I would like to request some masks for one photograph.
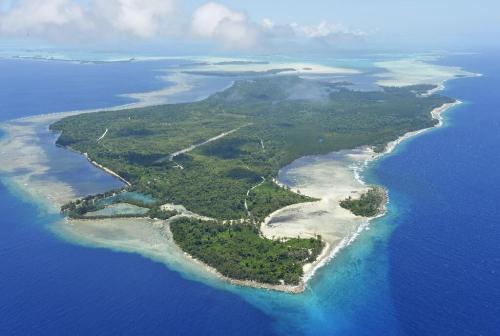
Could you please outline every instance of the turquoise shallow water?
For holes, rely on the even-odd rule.
[[[62,218],[57,214],[47,212],[43,204],[30,198],[11,184],[8,176],[1,176],[0,183],[0,263],[2,270],[0,277],[0,335],[132,335],[199,334],[201,330],[206,335],[236,334],[243,328],[247,334],[266,335],[273,331],[272,319],[236,295],[201,283],[184,279],[176,272],[168,270],[164,265],[134,254],[120,253],[105,249],[78,246],[64,240],[53,232],[54,224]],[[116,78],[110,81],[102,80],[100,84],[106,86],[107,100],[99,100],[103,93],[101,87],[94,85],[96,76],[116,71],[116,64],[79,65],[53,62],[47,70],[46,62],[0,61],[4,76],[0,77],[0,120],[46,112],[116,105],[124,102],[115,95],[143,90],[141,83],[151,83],[147,90],[162,88],[166,83],[157,83],[157,64],[136,64],[132,68],[119,66],[122,83],[115,85]],[[82,156],[52,146],[54,135],[41,137],[47,156],[56,160],[62,165],[50,167],[57,178],[74,186],[77,194],[83,195],[89,192],[100,192],[122,186],[115,179],[92,166]],[[93,101],[94,105],[81,104],[82,88],[86,88],[86,100]],[[11,95],[13,88],[20,92],[24,90],[25,100],[19,105],[19,94]],[[52,90],[39,90],[41,77]],[[141,68],[141,78],[137,83],[133,80],[137,74],[137,67]],[[207,88],[194,91],[194,99]],[[148,197],[132,196],[146,202]],[[21,73],[14,84],[10,80]],[[58,100],[64,94],[65,100]],[[60,81],[63,77],[71,80]]]
[[[492,91],[500,86],[500,71],[496,55],[487,54],[449,57],[441,61],[485,74],[479,78],[460,79],[449,83],[446,94],[463,100],[467,103],[448,113],[446,127],[428,132],[403,144],[391,155],[376,163],[364,173],[369,182],[382,184],[390,190],[390,203],[387,216],[377,220],[351,246],[340,253],[333,262],[320,270],[304,294],[294,295],[228,286],[216,288],[186,278],[160,264],[137,255],[77,246],[59,239],[48,229],[60,216],[42,212],[15,190],[0,184],[0,209],[2,216],[0,227],[0,335],[56,335],[60,334],[137,335],[149,334],[216,335],[246,334],[253,335],[495,335],[500,315],[500,238],[498,201],[500,156],[497,149],[500,138],[499,100]],[[49,111],[56,103],[58,81],[53,80],[51,96],[32,87],[28,107],[21,109],[15,96],[3,95],[1,113],[16,105],[16,116],[27,115],[36,106],[41,106],[40,111]],[[110,82],[106,104],[115,105],[114,95],[125,91]],[[80,69],[79,86],[91,85],[93,75]],[[93,180],[102,187],[115,181],[103,175]],[[153,80],[155,70],[143,68],[144,81]],[[66,84],[64,90],[69,100],[79,92]],[[76,74],[73,70],[62,67],[58,78]],[[91,174],[92,167],[86,166],[78,174]],[[10,65],[5,68],[14,76],[17,67]],[[76,102],[63,109],[77,109],[81,106]],[[0,78],[0,88],[9,84]],[[25,81],[18,87],[29,86],[31,82]]]
[[[499,100],[492,90],[500,86],[500,68],[494,55],[485,55],[447,57],[442,63],[464,66],[468,70],[484,73],[484,77],[463,79],[449,82],[445,94],[462,99],[466,103],[447,113],[445,127],[427,132],[400,145],[395,152],[372,165],[365,173],[366,181],[385,185],[391,193],[387,216],[375,221],[368,232],[364,232],[356,242],[346,249],[312,281],[310,290],[296,298],[277,295],[268,296],[247,292],[245,295],[277,320],[277,330],[280,334],[373,335],[496,335],[500,324],[500,257],[498,196],[500,157],[497,147],[500,140]]]

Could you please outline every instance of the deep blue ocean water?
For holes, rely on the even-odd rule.
[[[319,271],[304,295],[290,295],[245,288],[216,289],[200,282],[188,280],[163,265],[137,255],[74,245],[59,238],[48,229],[57,216],[44,213],[14,190],[0,184],[0,335],[66,335],[70,334],[115,335],[230,335],[234,334],[263,335],[497,335],[500,324],[500,162],[500,98],[496,93],[500,85],[500,70],[498,54],[487,54],[446,57],[441,63],[464,66],[466,70],[483,73],[483,77],[454,80],[447,84],[446,94],[463,100],[465,104],[447,113],[446,127],[428,132],[403,144],[392,154],[372,166],[365,174],[368,181],[382,184],[390,190],[389,215],[378,220],[330,264]],[[111,79],[101,85],[106,89],[90,90],[82,98],[79,90],[92,84],[97,74],[85,68],[63,68],[48,62],[30,63],[30,71],[23,69],[25,63],[7,64],[0,60],[0,67],[10,75],[0,77],[0,120],[40,113],[120,104],[115,94],[153,89],[160,85],[151,73],[155,69],[138,69],[127,77],[128,66],[120,70],[121,80]],[[48,64],[58,76],[46,75],[43,87],[36,79],[45,73]],[[9,94],[7,90],[12,81],[18,81],[18,90]],[[69,83],[60,80],[76,73],[80,79]],[[102,63],[100,73],[113,72],[106,65]],[[122,79],[137,76],[138,86],[131,82]],[[24,81],[14,75],[25,71]],[[66,99],[58,101],[63,93]]]
[[[81,64],[72,62],[68,62],[2,59],[0,63],[0,121],[12,119],[22,116],[35,115],[46,113],[115,106],[132,102],[132,100],[118,96],[119,94],[151,91],[166,86],[160,77],[161,73],[157,71],[169,66],[170,61],[148,62],[126,62]]]

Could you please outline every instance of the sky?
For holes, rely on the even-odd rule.
[[[38,44],[87,49],[94,48],[152,50],[197,52],[202,53],[281,53],[307,51],[327,52],[332,50],[369,49],[412,50],[449,49],[469,51],[483,47],[494,47],[500,35],[500,0],[312,0],[304,1],[282,0],[221,0],[210,2],[198,0],[0,0],[0,46],[5,46],[14,41],[19,45],[28,46]]]

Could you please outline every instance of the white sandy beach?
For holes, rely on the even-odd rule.
[[[302,287],[304,287],[318,269],[330,261],[342,249],[351,244],[370,223],[374,219],[384,215],[368,218],[356,216],[339,205],[340,201],[350,196],[354,199],[370,189],[360,177],[360,172],[372,161],[392,152],[397,145],[410,138],[429,130],[443,125],[443,119],[442,114],[449,109],[459,105],[460,101],[443,105],[431,111],[432,117],[438,121],[437,126],[408,133],[389,143],[383,153],[376,153],[369,147],[343,151],[331,154],[298,159],[295,163],[306,160],[311,162],[286,171],[287,179],[295,181],[289,186],[292,190],[299,191],[305,195],[321,199],[317,202],[298,204],[281,209],[271,214],[261,226],[261,231],[266,238],[309,237],[320,235],[326,244],[326,248],[314,263],[304,266],[304,274]]]
[[[332,257],[333,253],[349,243],[356,234],[366,226],[368,221],[366,218],[356,216],[339,205],[340,201],[350,196],[356,199],[370,188],[356,177],[355,171],[376,156],[370,148],[342,151],[334,154],[308,157],[297,160],[292,166],[299,164],[298,166],[286,171],[286,179],[294,181],[291,188],[305,195],[321,199],[317,202],[292,205],[277,211],[267,217],[261,228],[263,235],[268,238],[313,237],[320,234],[326,245],[326,249],[316,263],[305,266],[305,282],[309,279],[317,267],[323,265],[325,261]]]

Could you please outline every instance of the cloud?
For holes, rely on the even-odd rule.
[[[249,21],[245,13],[232,10],[225,6],[214,2],[210,2],[196,9],[193,15],[191,22],[191,31],[192,35],[198,38],[211,39],[221,44],[226,48],[249,49],[257,46],[259,42],[259,27],[253,23]]]
[[[168,29],[168,24],[174,20],[174,15],[177,11],[177,4],[171,0],[109,0],[103,1],[95,0],[91,10],[95,11],[91,17],[101,17],[103,23],[108,24],[112,27],[114,31],[127,34],[127,33],[140,38],[150,38],[160,33],[167,33],[162,29]]]
[[[323,21],[316,25],[301,25],[296,23],[286,24],[276,24],[269,18],[264,19],[258,24],[250,20],[244,12],[233,10],[219,3],[210,2],[196,9],[192,17],[191,24],[191,34],[197,38],[215,41],[226,48],[237,49],[270,49],[282,47],[284,43],[290,45],[319,44],[330,47],[348,41],[360,40],[366,36],[364,32],[351,30],[340,24]]]
[[[321,21],[318,25],[314,26],[309,26],[307,25],[303,26],[296,24],[292,24],[293,29],[299,33],[300,33],[307,37],[312,38],[325,38],[330,37],[334,35],[345,34],[354,34],[342,26],[343,25],[328,22],[326,21]]]
[[[176,0],[109,0],[103,1],[91,0],[84,3],[71,0],[19,0],[7,2],[3,1],[2,7],[4,12],[0,14],[0,36],[32,36],[46,39],[67,40],[92,40],[113,37],[119,37],[150,38],[160,33],[174,17],[177,9]]]
[[[95,43],[111,40],[123,41],[136,40],[152,40],[157,42],[164,38],[166,43],[168,38],[181,39],[189,43],[205,41],[219,45],[225,49],[266,51],[285,50],[290,47],[301,48],[312,46],[330,47],[349,41],[359,40],[365,37],[364,32],[351,30],[339,24],[323,21],[315,25],[303,25],[295,23],[278,24],[267,18],[258,23],[251,20],[245,12],[233,9],[216,2],[209,2],[197,8],[191,16],[183,16],[177,0],[0,0],[0,37],[31,37],[68,43],[90,42]]]
[[[262,21],[261,25],[269,39],[275,40],[283,40],[292,41],[296,43],[318,43],[333,46],[348,41],[358,41],[363,39],[368,35],[364,32],[359,30],[351,30],[340,24],[326,21],[322,21],[316,25],[303,25],[295,23],[280,25],[275,24],[272,20],[267,18]]]
[[[40,35],[51,36],[61,29],[62,30],[71,26],[84,30],[89,23],[86,22],[84,12],[81,7],[66,0],[51,0],[45,1],[25,0],[11,3],[0,17],[0,32],[4,35],[22,36],[23,35]]]

